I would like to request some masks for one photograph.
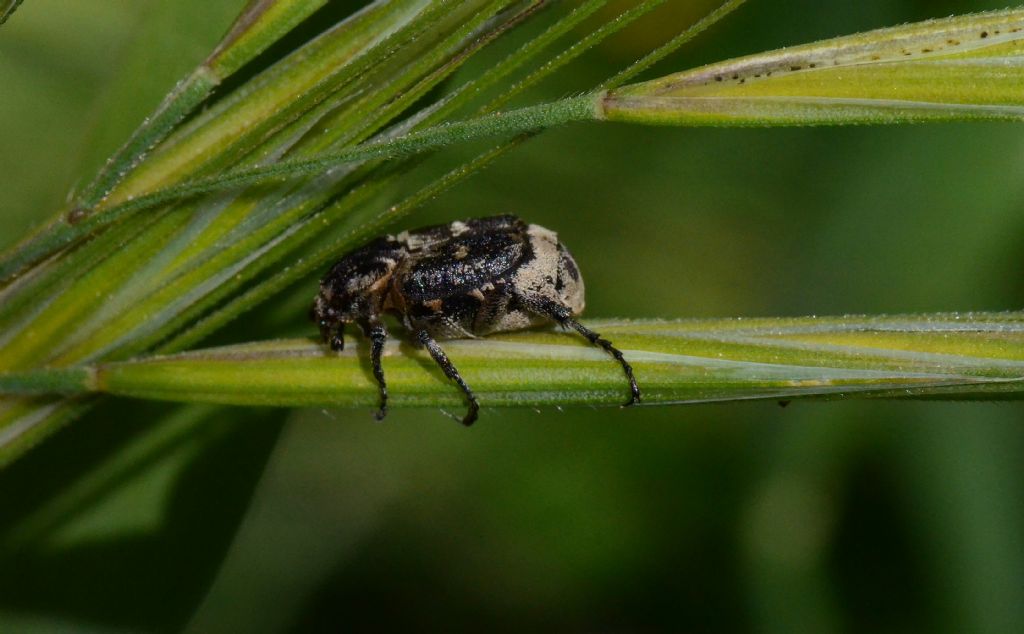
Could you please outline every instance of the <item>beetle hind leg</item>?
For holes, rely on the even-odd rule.
[[[625,359],[621,351],[614,347],[609,340],[603,338],[597,333],[586,327],[571,317],[566,317],[560,323],[564,326],[571,327],[585,337],[589,342],[602,348],[617,360],[621,365],[630,385],[631,397],[625,405],[633,405],[637,403],[641,400],[641,394],[631,366]]]
[[[457,383],[466,396],[469,404],[467,413],[461,423],[466,426],[472,425],[478,417],[479,405],[475,395],[471,389],[461,376],[458,371],[441,348],[426,330],[420,330],[417,334],[418,341],[427,348],[433,359],[442,369],[447,377]]]
[[[612,343],[574,319],[568,309],[550,300],[532,300],[528,298],[520,298],[523,304],[531,311],[549,318],[553,320],[563,327],[574,329],[587,339],[591,344],[599,346],[619,362],[629,382],[631,397],[626,406],[633,405],[641,401],[641,393],[634,375],[632,367],[624,357],[621,351],[614,347]]]

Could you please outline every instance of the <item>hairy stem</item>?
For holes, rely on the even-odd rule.
[[[646,404],[673,404],[717,401],[864,398],[1018,399],[1024,396],[1024,312],[863,317],[657,321],[593,321],[586,324],[621,349],[634,371]],[[305,406],[364,406],[376,404],[377,388],[368,360],[369,344],[358,337],[344,352],[334,353],[314,339],[264,341],[129,361],[0,375],[0,394],[75,394],[104,393],[150,399],[242,405]],[[485,406],[620,405],[630,393],[620,367],[611,357],[573,333],[552,330],[512,333],[483,339],[442,341],[440,345]],[[461,403],[460,395],[429,361],[426,353],[403,339],[389,339],[384,346],[384,366],[394,406],[449,406]]]

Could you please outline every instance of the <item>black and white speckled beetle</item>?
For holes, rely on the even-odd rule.
[[[575,261],[554,232],[537,225],[527,225],[516,216],[506,215],[454,222],[379,238],[343,257],[323,278],[311,313],[332,350],[344,349],[343,325],[355,322],[370,340],[373,372],[380,387],[380,408],[376,416],[381,420],[387,412],[387,389],[380,359],[387,333],[379,317],[386,312],[397,313],[418,343],[425,347],[447,376],[456,382],[468,398],[469,409],[462,422],[468,426],[476,420],[479,406],[475,395],[434,339],[473,338],[491,333],[516,330],[552,321],[572,328],[619,361],[629,381],[632,405],[640,400],[640,393],[630,365],[612,344],[573,319],[584,309],[584,285]]]

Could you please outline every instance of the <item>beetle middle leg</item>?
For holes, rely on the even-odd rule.
[[[387,336],[387,331],[382,323],[375,321],[366,321],[362,325],[365,336],[371,340],[371,357],[373,374],[379,384],[380,406],[374,418],[381,420],[387,415],[387,408],[388,392],[382,366],[382,357],[383,349]]]
[[[641,399],[641,394],[631,366],[625,359],[621,351],[616,348],[608,341],[573,318],[570,311],[563,306],[545,298],[532,298],[519,296],[519,300],[530,311],[547,317],[553,320],[563,327],[574,329],[586,338],[589,342],[602,348],[618,361],[622,367],[630,385],[631,399],[624,405],[632,405],[638,403]]]
[[[426,330],[420,330],[417,334],[418,341],[427,348],[433,359],[442,369],[447,377],[457,383],[465,394],[469,403],[468,412],[462,420],[462,425],[471,426],[477,419],[479,407],[476,397],[471,389],[461,376],[458,371],[441,348]]]

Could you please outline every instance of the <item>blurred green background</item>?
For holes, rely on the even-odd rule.
[[[617,410],[486,410],[470,431],[437,410],[397,410],[377,425],[368,411],[246,410],[109,400],[0,475],[0,631],[263,631],[416,628],[523,630],[876,631],[1024,632],[1024,420],[1018,403],[758,403]],[[583,124],[545,133],[405,221],[405,227],[508,211],[557,230],[587,275],[589,317],[703,317],[1017,309],[1024,286],[1019,268],[1024,249],[1024,128],[1005,123],[845,129],[706,130]],[[0,31],[0,246],[42,220],[219,36],[241,2],[29,0]],[[1005,6],[1001,2],[878,0],[844,3],[750,0],[745,7],[654,70],[651,76],[720,59],[897,23]],[[598,82],[708,10],[710,1],[671,5],[549,82],[533,98],[563,96]],[[284,299],[221,336],[225,340],[310,333],[302,303],[316,290],[312,281],[297,299]],[[179,50],[175,64],[151,62]],[[118,77],[142,77],[126,87]]]

